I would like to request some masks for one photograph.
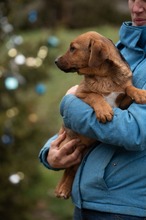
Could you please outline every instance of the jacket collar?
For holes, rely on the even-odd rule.
[[[146,53],[146,26],[132,26],[132,23],[130,22],[124,22],[121,27],[120,30],[119,35],[120,33],[120,40],[123,45],[127,47],[133,49],[131,48],[135,49],[136,48],[140,50],[144,50]]]
[[[139,64],[142,63],[146,56],[146,26],[142,26],[136,27],[138,26],[132,26],[132,23],[130,22],[126,22],[122,24],[119,34],[120,32],[120,40],[117,45],[118,48],[121,52],[125,59],[128,63],[134,75],[133,82],[135,86],[139,87],[142,85],[141,82],[145,77],[145,71],[144,71],[140,68],[145,68],[143,65],[145,64],[140,65],[140,67]],[[141,73],[139,75],[139,68]],[[138,69],[137,70],[138,65],[139,67]]]

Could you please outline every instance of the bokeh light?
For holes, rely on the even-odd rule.
[[[20,181],[24,179],[24,173],[22,172],[18,172],[9,176],[9,181],[13,184],[18,184]]]
[[[5,87],[9,90],[14,90],[18,88],[19,84],[18,79],[12,76],[6,78],[4,84],[5,82]]]
[[[16,56],[14,60],[17,65],[21,65],[25,64],[25,60],[26,60],[25,56],[22,54],[20,54]]]
[[[38,52],[37,56],[41,58],[42,59],[46,58],[46,57],[48,53],[48,48],[45,46],[41,46]]]
[[[16,48],[12,48],[8,51],[8,55],[13,58],[14,57],[17,55],[17,52]]]

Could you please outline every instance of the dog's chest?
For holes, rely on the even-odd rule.
[[[117,102],[116,102],[119,95],[123,94],[125,93],[117,92],[111,92],[113,93],[108,94],[110,95],[104,96],[105,100],[109,103],[111,107],[118,107],[118,106]]]

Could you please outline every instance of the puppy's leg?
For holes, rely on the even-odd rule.
[[[119,106],[119,108],[123,109],[123,110],[128,108],[132,103],[133,101],[130,96],[126,95],[121,101],[118,106]]]
[[[78,167],[79,166],[73,166],[69,168],[68,168],[65,170],[62,178],[58,184],[55,190],[55,193],[56,197],[66,199],[68,199],[70,196],[72,188],[72,186],[76,172],[76,171]]]
[[[94,110],[96,114],[97,119],[101,122],[104,123],[108,122],[106,121],[111,121],[113,117],[113,112],[112,108],[107,102],[102,95],[95,93],[78,93],[77,96],[83,100],[85,102],[91,106]]]
[[[72,187],[72,184],[74,179],[75,173],[75,168],[74,170],[71,166],[71,168],[69,168],[65,170],[61,179],[59,182],[56,187],[55,192],[56,197],[61,198],[68,199],[70,196],[71,191]],[[67,128],[63,125],[62,126],[59,131],[59,134],[64,133],[62,132],[66,131],[66,136],[64,140],[60,143],[59,148],[63,148],[64,145],[74,138],[76,138],[76,134],[74,132]]]
[[[146,104],[146,90],[142,90],[135,87],[131,85],[132,86],[128,86],[126,89],[126,94],[131,97],[132,100],[135,100],[136,103],[141,104]]]

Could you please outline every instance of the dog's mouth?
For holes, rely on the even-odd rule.
[[[75,68],[70,68],[66,69],[62,68],[63,69],[59,68],[62,70],[67,73],[72,72],[72,73],[77,72],[79,71]]]
[[[73,73],[79,71],[77,69],[73,67],[69,68],[65,68],[62,66],[57,65],[59,69],[65,72],[66,73],[72,72]]]
[[[74,67],[65,67],[65,66],[60,64],[59,62],[55,62],[55,63],[59,69],[67,73],[72,72],[73,73],[78,71],[78,69]]]

